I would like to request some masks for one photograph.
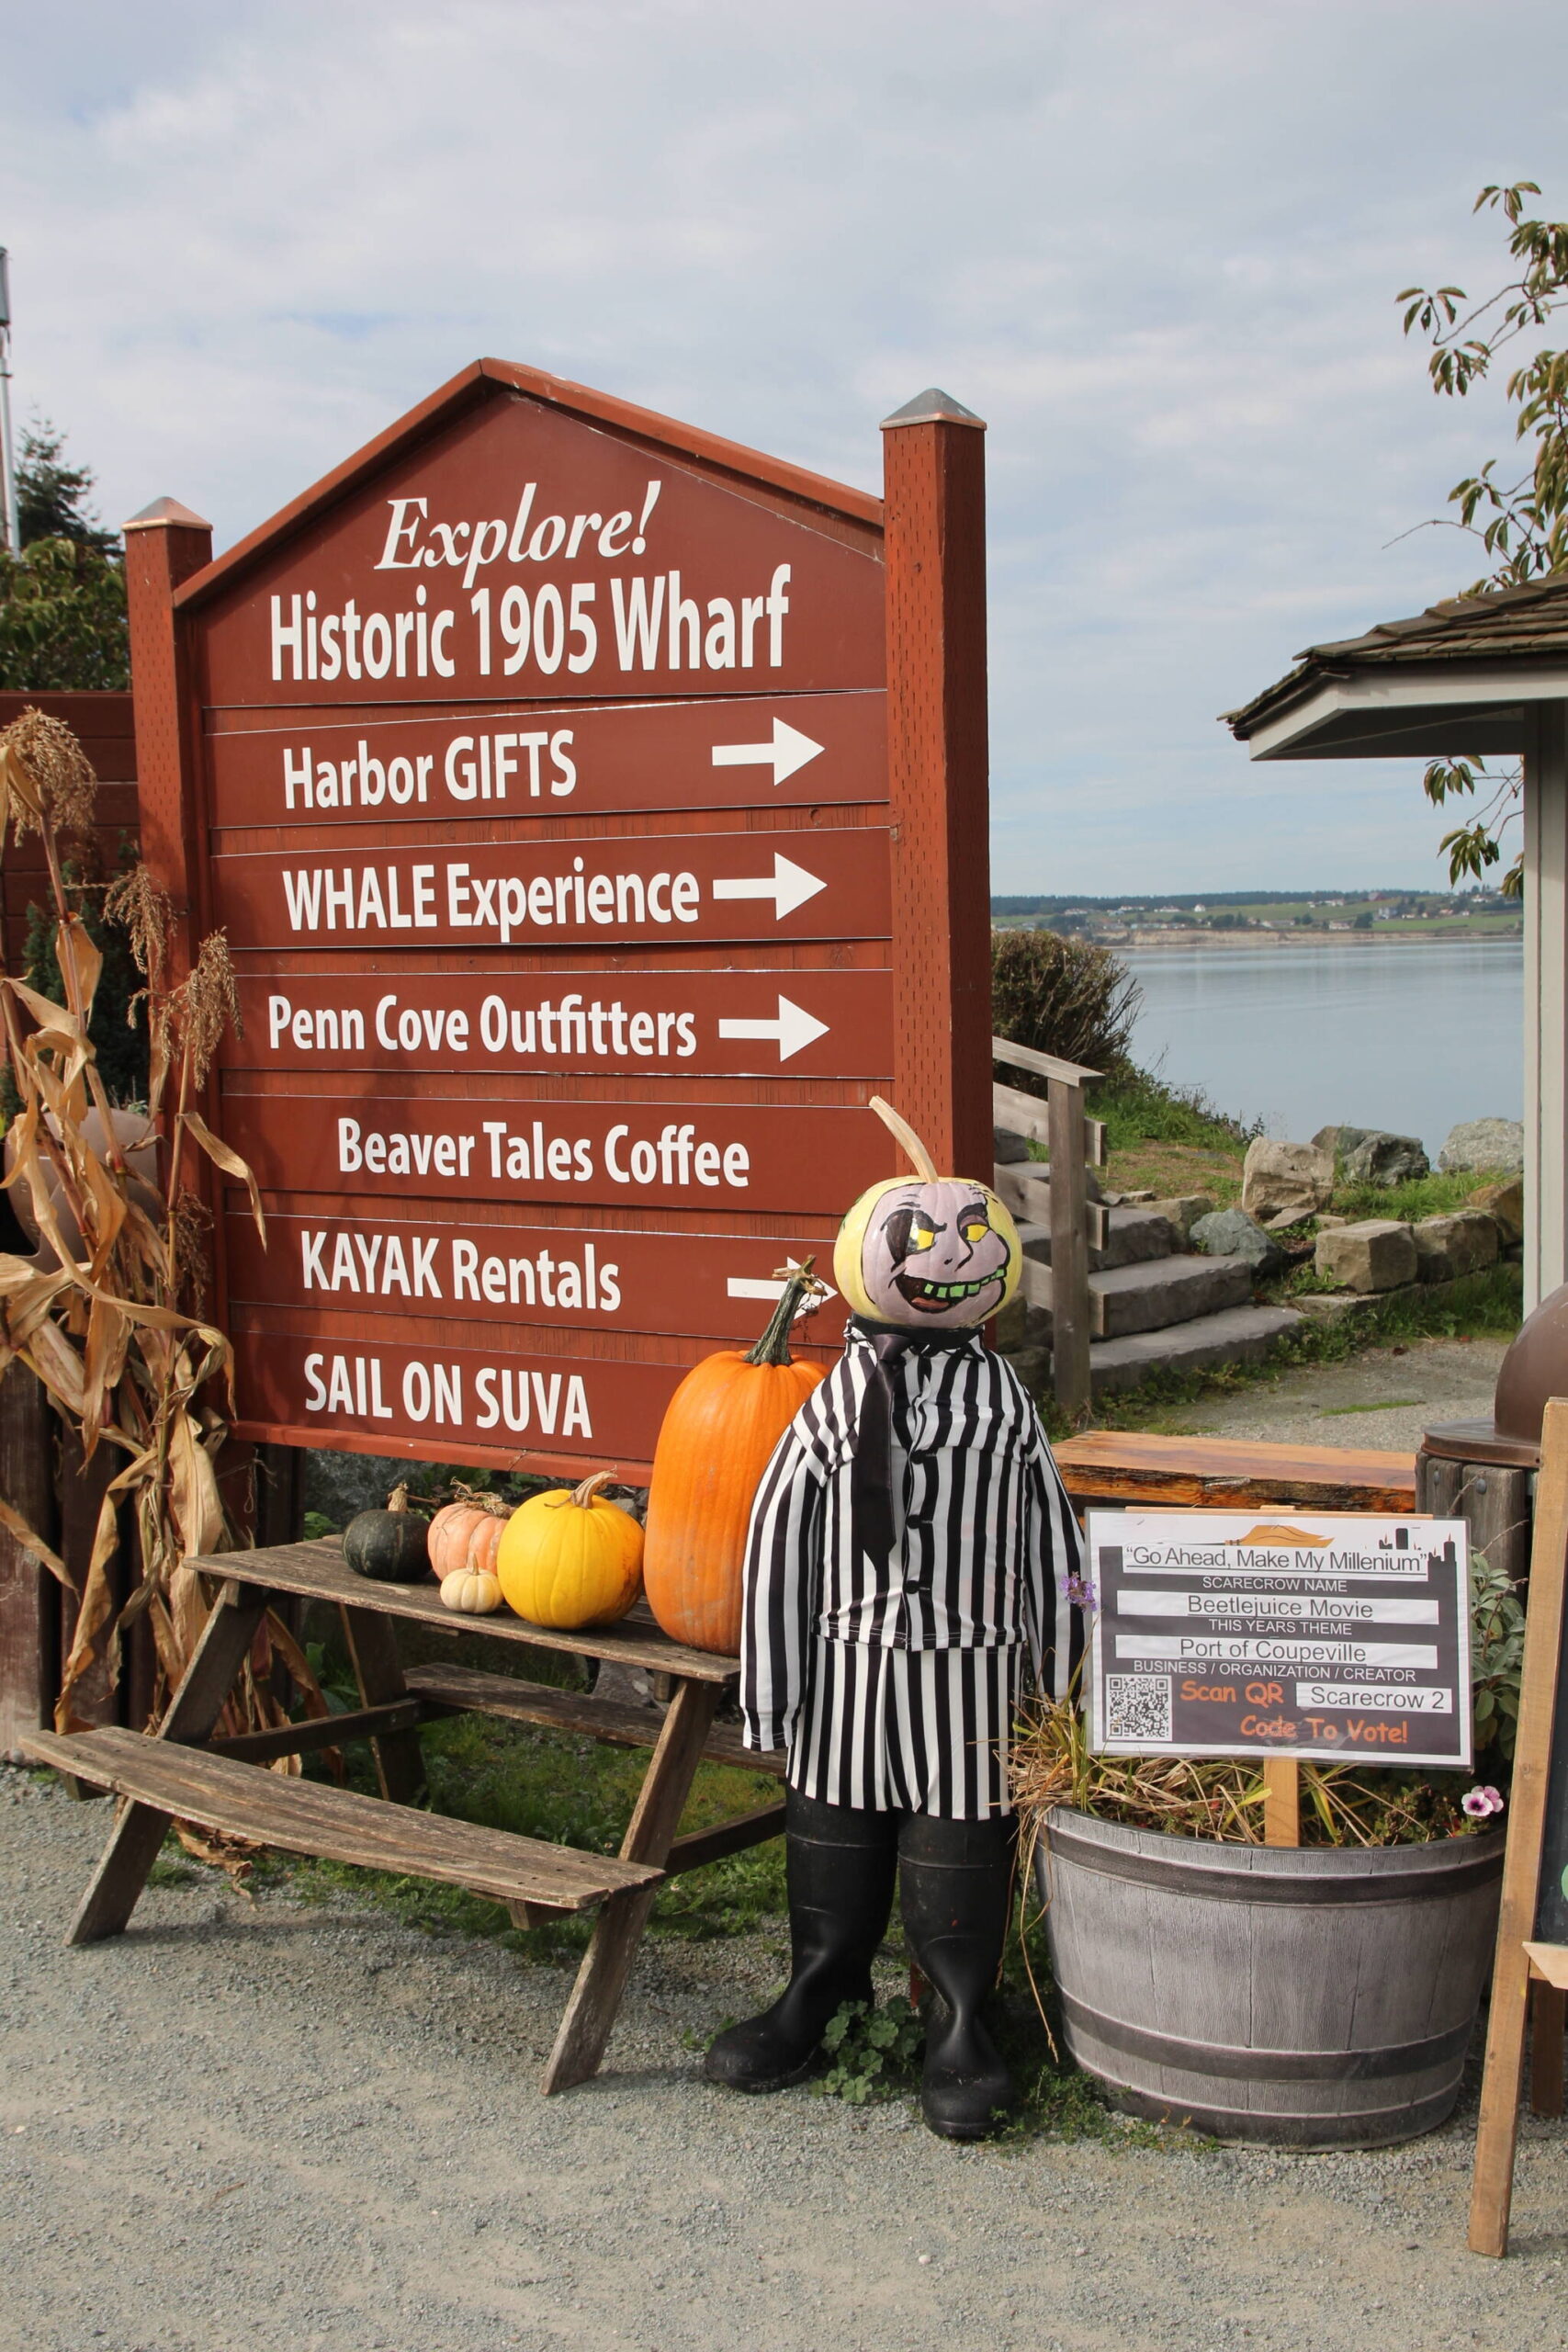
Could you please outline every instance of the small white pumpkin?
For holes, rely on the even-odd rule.
[[[501,1583],[494,1571],[464,1566],[450,1572],[440,1584],[440,1600],[446,1608],[463,1613],[490,1613],[500,1608],[502,1599]]]

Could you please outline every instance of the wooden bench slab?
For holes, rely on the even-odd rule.
[[[1154,1509],[1247,1510],[1281,1503],[1323,1511],[1416,1513],[1416,1456],[1403,1453],[1105,1430],[1066,1440],[1052,1449],[1069,1496],[1076,1504],[1100,1502]]]
[[[666,1722],[662,1708],[645,1708],[452,1664],[435,1663],[408,1669],[405,1679],[410,1693],[434,1709],[479,1713],[494,1718],[587,1736],[608,1744],[632,1747],[655,1747]],[[702,1751],[704,1759],[777,1778],[784,1777],[784,1751],[750,1751],[744,1747],[739,1724],[715,1724],[710,1728]]]
[[[420,1623],[449,1635],[478,1634],[523,1645],[607,1660],[651,1671],[722,1683],[739,1676],[739,1658],[688,1648],[668,1639],[643,1603],[615,1625],[567,1632],[536,1626],[506,1611],[482,1616],[463,1615],[443,1607],[434,1579],[412,1585],[378,1582],[357,1576],[344,1561],[340,1538],[270,1548],[189,1557],[185,1564],[211,1576]]]
[[[609,1894],[651,1887],[665,1875],[659,1868],[591,1854],[407,1807],[120,1728],[105,1728],[64,1736],[39,1731],[26,1736],[26,1751],[39,1761],[177,1817],[283,1850],[442,1882],[503,1903],[536,1903],[568,1911],[585,1910]]]

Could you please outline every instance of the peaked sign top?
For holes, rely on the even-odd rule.
[[[479,360],[181,588],[178,605],[202,608],[207,629],[203,700],[215,707],[546,696],[601,701],[673,692],[765,694],[863,687],[883,671],[877,602],[859,583],[881,558],[880,500],[604,395],[516,365]]]

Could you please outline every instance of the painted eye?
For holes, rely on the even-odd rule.
[[[961,1228],[963,1238],[969,1243],[975,1243],[991,1230],[988,1221],[982,1216],[976,1215],[964,1219]]]
[[[926,1251],[933,1248],[937,1236],[937,1229],[931,1221],[916,1217],[910,1227],[908,1245],[910,1251]]]

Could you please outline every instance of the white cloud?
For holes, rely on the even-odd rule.
[[[66,425],[116,519],[167,491],[208,514],[230,541],[480,351],[546,365],[868,486],[877,481],[879,416],[937,380],[990,421],[994,771],[998,857],[1012,887],[1111,889],[1430,878],[1436,831],[1409,769],[1251,769],[1213,717],[1283,671],[1300,645],[1419,607],[1480,568],[1448,533],[1393,541],[1507,433],[1495,393],[1463,408],[1432,401],[1392,300],[1414,277],[1487,281],[1502,247],[1496,221],[1468,218],[1480,181],[1534,173],[1562,209],[1564,20],[1554,0],[1528,0],[1480,20],[1461,0],[1328,0],[1292,12],[1238,0],[980,1],[959,13],[935,0],[787,0],[767,10],[702,0],[391,0],[121,7],[67,0],[9,28],[0,235],[13,248],[18,400]]]

